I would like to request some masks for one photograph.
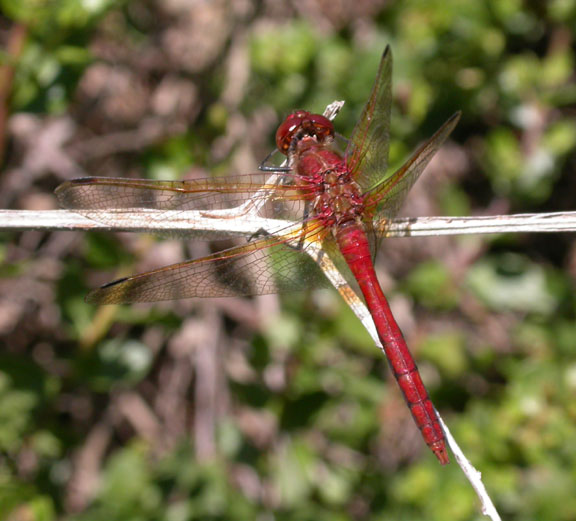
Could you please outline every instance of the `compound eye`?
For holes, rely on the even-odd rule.
[[[312,115],[306,111],[300,110],[289,115],[279,127],[276,134],[276,143],[280,152],[286,154],[289,148],[295,133],[299,131],[302,127],[303,121],[309,118]]]
[[[325,117],[321,115],[317,114],[312,114],[309,119],[313,126],[314,132],[309,133],[316,136],[319,142],[322,142],[328,138],[332,138],[334,135],[334,127],[332,121]]]
[[[278,129],[276,136],[276,143],[280,152],[287,154],[291,144],[296,134],[300,134],[300,137],[309,136],[315,136],[320,143],[326,139],[334,135],[334,130],[332,122],[324,116],[300,110],[295,112],[288,116]]]

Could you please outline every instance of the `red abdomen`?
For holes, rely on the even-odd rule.
[[[421,431],[423,438],[442,464],[447,464],[449,460],[446,450],[444,434],[429,396],[418,371],[417,367],[400,330],[393,316],[386,298],[379,285],[372,262],[368,241],[361,224],[355,221],[350,221],[337,228],[335,235],[340,249],[358,283],[372,317],[390,366],[405,398],[415,422]]]

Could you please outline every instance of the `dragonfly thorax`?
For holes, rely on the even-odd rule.
[[[346,162],[339,154],[328,146],[318,144],[311,146],[303,142],[299,146],[294,159],[294,165],[299,181],[305,192],[314,194],[313,199],[313,215],[323,221],[323,225],[327,227],[337,226],[349,221],[356,220],[362,217],[365,209],[365,203],[360,186],[354,180]]]
[[[336,170],[332,170],[325,172],[313,205],[315,216],[323,221],[325,226],[329,227],[338,226],[350,221],[359,219],[363,215],[364,209],[364,200],[360,188],[357,183],[350,178],[350,174],[347,168],[340,171]]]

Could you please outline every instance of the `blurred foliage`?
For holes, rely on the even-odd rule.
[[[156,521],[219,520],[483,520],[476,497],[456,465],[441,468],[423,444],[390,377],[385,359],[334,291],[283,296],[278,311],[270,300],[166,303],[161,305],[94,308],[82,300],[88,288],[119,276],[208,251],[195,244],[184,247],[151,239],[100,234],[47,236],[31,233],[0,236],[0,345],[0,518],[12,521]],[[369,94],[382,50],[390,43],[395,60],[391,164],[397,165],[457,109],[464,116],[436,167],[415,187],[411,206],[451,215],[576,210],[576,87],[575,74],[576,0],[398,1],[348,2],[173,2],[130,0],[0,0],[2,38],[8,42],[14,26],[26,30],[25,44],[17,56],[2,51],[1,64],[13,70],[8,101],[10,139],[5,142],[2,206],[26,209],[49,199],[56,184],[73,175],[136,175],[173,179],[187,173],[221,175],[255,167],[272,147],[275,125],[294,107],[318,111],[335,99],[347,100],[336,129],[348,137]],[[382,278],[436,405],[482,476],[504,519],[519,520],[576,520],[576,336],[574,282],[576,251],[572,237],[505,234],[499,237],[387,241],[382,245]],[[45,152],[46,136],[57,139],[58,128],[72,129],[51,151],[67,143],[70,162]]]

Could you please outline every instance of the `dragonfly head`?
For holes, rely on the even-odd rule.
[[[280,126],[276,134],[276,143],[279,150],[284,154],[288,154],[294,140],[300,140],[305,137],[314,137],[317,142],[322,142],[328,138],[334,137],[334,128],[332,122],[327,118],[321,115],[311,113],[303,110],[299,110],[294,112],[288,116]]]

